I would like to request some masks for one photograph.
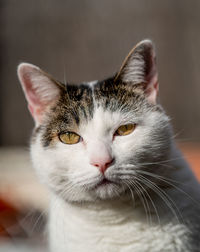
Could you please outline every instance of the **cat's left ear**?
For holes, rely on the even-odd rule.
[[[134,47],[130,52],[126,58],[119,72],[116,76],[115,80],[121,79],[119,80],[123,82],[124,83],[130,83],[134,85],[137,84],[141,84],[141,88],[143,88],[146,95],[147,99],[150,103],[156,104],[156,99],[158,91],[158,76],[156,66],[156,60],[154,47],[151,41],[149,40],[143,40]]]
[[[40,125],[43,121],[43,119],[48,109],[54,102],[58,100],[62,86],[48,74],[42,70],[38,67],[31,64],[25,63],[21,63],[18,67],[18,76],[27,100],[29,110],[36,124],[36,126]]]

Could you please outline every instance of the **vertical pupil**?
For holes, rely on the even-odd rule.
[[[73,140],[72,133],[68,133],[69,141],[72,141]]]
[[[79,142],[81,138],[79,135],[73,132],[67,132],[60,134],[60,135],[59,137],[62,142],[68,144],[74,144]]]
[[[123,132],[127,131],[127,125],[124,125],[122,129]]]

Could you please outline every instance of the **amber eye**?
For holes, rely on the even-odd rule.
[[[126,124],[128,125],[123,125],[118,128],[115,133],[115,135],[119,136],[123,136],[128,135],[133,132],[136,126],[135,124]]]
[[[81,137],[77,134],[73,132],[67,131],[69,132],[60,133],[59,136],[60,141],[66,144],[74,144],[78,143],[81,139]]]

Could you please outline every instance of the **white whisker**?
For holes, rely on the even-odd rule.
[[[143,176],[142,175],[138,175],[139,177],[145,181],[149,188],[150,188],[162,198],[165,203],[174,215],[178,222],[179,224],[180,222],[179,218],[177,214],[178,213],[180,217],[182,220],[183,221],[182,215],[181,214],[178,208],[174,202],[169,196],[169,195],[162,190],[154,183]],[[175,207],[176,211],[172,208]],[[176,212],[177,210],[177,213]]]

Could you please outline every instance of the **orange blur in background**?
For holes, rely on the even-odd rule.
[[[180,148],[186,159],[190,165],[190,166],[194,172],[200,182],[200,144],[198,143],[186,143],[184,144],[180,144]]]

